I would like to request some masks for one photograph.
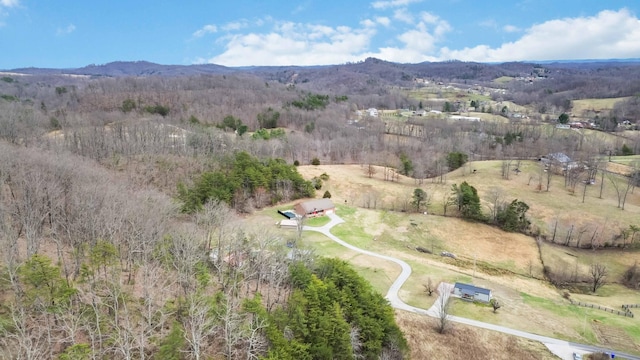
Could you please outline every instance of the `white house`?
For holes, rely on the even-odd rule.
[[[377,117],[378,115],[378,110],[374,108],[370,108],[366,110],[368,115],[369,116],[373,117]]]
[[[456,282],[454,286],[453,294],[463,299],[469,300],[478,301],[489,303],[492,297],[491,290],[479,287],[474,286],[469,284],[460,283]]]

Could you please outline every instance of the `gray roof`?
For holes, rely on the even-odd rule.
[[[299,205],[305,210],[306,213],[310,213],[314,211],[323,211],[323,210],[335,208],[335,206],[331,200],[327,198],[323,198],[321,199],[317,199],[303,202]]]
[[[548,155],[549,158],[553,160],[557,161],[561,163],[568,163],[572,161],[566,154],[558,152],[559,153],[553,153]]]
[[[491,290],[474,286],[469,284],[460,283],[456,282],[454,288],[457,288],[461,290],[472,291],[476,293],[484,294],[489,295],[491,294]]]

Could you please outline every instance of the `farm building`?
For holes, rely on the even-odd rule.
[[[278,223],[278,227],[282,228],[297,229],[298,227],[298,221],[293,219],[284,219],[279,222]]]
[[[295,211],[298,215],[308,217],[312,217],[323,216],[335,212],[335,206],[331,200],[327,198],[321,198],[323,199],[318,199],[302,202],[294,206]]]
[[[474,286],[469,284],[460,283],[456,282],[454,286],[453,294],[463,299],[478,301],[489,303],[492,297],[491,290]]]
[[[563,175],[569,170],[572,170],[580,167],[580,164],[572,160],[570,157],[563,153],[553,153],[541,158],[540,160],[545,163],[547,169],[551,169],[552,172]]]

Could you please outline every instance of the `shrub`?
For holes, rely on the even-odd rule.
[[[447,155],[446,161],[448,166],[450,170],[454,170],[459,168],[466,163],[468,159],[468,155],[464,153],[458,152],[452,152]]]
[[[322,179],[324,181],[330,180],[328,179],[330,178],[328,174],[324,173],[320,175],[320,179]]]
[[[160,115],[164,117],[164,116],[168,115],[169,111],[170,111],[169,107],[164,106],[158,104],[151,106],[147,106],[143,109],[147,112],[151,114],[156,114]]]
[[[134,100],[132,99],[127,99],[123,101],[121,107],[121,111],[127,113],[135,109],[136,108],[136,104]]]
[[[314,157],[311,162],[311,164],[316,166],[319,165],[320,165],[320,160],[316,157]]]
[[[322,187],[323,183],[321,179],[317,177],[314,177],[311,181],[313,185],[313,186],[316,190],[320,190]]]
[[[294,160],[293,165],[297,167],[298,165],[299,167],[300,163],[298,160]]]
[[[53,130],[57,130],[61,129],[61,126],[58,119],[54,117],[51,117],[50,120],[50,125]]]

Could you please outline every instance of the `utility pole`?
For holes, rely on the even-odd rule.
[[[477,253],[474,253],[474,263],[473,276],[472,278],[475,283],[476,264]]]

